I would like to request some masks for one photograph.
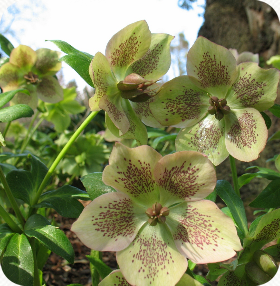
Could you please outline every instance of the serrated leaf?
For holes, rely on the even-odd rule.
[[[224,180],[218,180],[217,183],[216,187],[217,195],[223,200],[230,210],[236,224],[241,232],[243,237],[245,237],[248,232],[247,221],[247,219],[244,207],[243,202],[240,197],[236,194],[232,187],[230,183]]]
[[[2,50],[3,50],[9,57],[11,52],[14,48],[14,47],[8,39],[1,34],[0,35],[0,45]]]
[[[249,206],[256,208],[276,208],[280,207],[280,179],[276,179],[278,180],[274,180],[268,184],[266,188],[259,194],[255,200],[250,203]]]
[[[35,207],[39,208],[44,207],[49,207],[55,209],[58,213],[64,217],[73,218],[78,218],[84,207],[77,199],[84,198],[86,192],[72,186],[66,185],[56,190],[46,192],[40,197],[39,202]],[[81,197],[78,196],[81,195]]]
[[[34,228],[29,228],[24,230],[25,234],[29,237],[33,237],[37,239],[41,243],[49,249],[58,255],[62,257],[71,263],[75,262],[74,261],[74,251],[72,246],[70,242],[64,233],[64,232],[54,226],[50,225],[46,225],[40,226],[43,221],[43,217],[38,214],[35,218],[33,214],[27,222],[29,225],[35,224]],[[38,219],[39,221],[38,216],[42,217],[41,218],[38,224],[34,223],[35,220],[35,223]],[[31,223],[28,222],[30,219]]]
[[[22,200],[31,206],[33,203],[33,198],[35,197],[36,193],[48,170],[46,166],[37,158],[29,154],[31,162],[31,171],[19,170],[14,170],[8,173],[6,178],[12,192],[15,197]]]
[[[4,254],[2,262],[2,269],[6,277],[13,282],[20,285],[27,286],[33,285],[34,267],[34,263],[32,250],[29,242],[27,238],[24,234],[20,234],[16,233],[11,239],[8,244],[7,248]]]
[[[270,128],[272,123],[270,117],[265,113],[264,112],[260,112],[265,122],[267,129],[269,129]]]
[[[29,91],[25,89],[16,89],[18,90],[14,90],[3,93],[0,94],[0,107],[2,107],[10,101],[15,95],[15,94],[19,92],[24,93],[29,95]]]
[[[28,105],[24,104],[17,104],[12,106],[11,106],[0,109],[0,121],[3,122],[9,122],[20,118],[27,117],[31,117],[34,113],[34,111]]]
[[[104,184],[102,180],[102,174],[101,172],[97,172],[95,173],[89,174],[81,178],[81,180],[87,191],[91,200],[93,200],[103,194],[105,194],[111,192],[116,192],[116,190],[111,187]]]
[[[9,227],[6,223],[0,225],[0,256],[1,258],[3,254],[5,250],[5,249],[8,244],[10,240],[13,236],[15,234]]]

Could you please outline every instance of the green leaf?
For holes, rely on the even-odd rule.
[[[178,134],[169,134],[171,135],[167,135],[156,138],[153,142],[151,146],[152,148],[156,149],[156,148],[160,142],[167,141],[167,140],[171,140],[175,141],[176,138]]]
[[[0,45],[2,50],[3,50],[9,57],[11,52],[14,48],[14,47],[8,39],[1,34],[0,35]]]
[[[260,112],[265,122],[267,129],[269,129],[270,128],[272,123],[270,117],[265,113],[264,112]]]
[[[9,227],[6,223],[0,225],[0,256],[1,258],[3,254],[5,250],[5,249],[8,244],[10,240],[13,236],[15,234]]]
[[[31,216],[25,224],[28,224],[28,228],[25,228],[25,233],[28,237],[32,237],[36,238],[40,242],[49,249],[58,255],[59,255],[68,261],[68,262],[73,263],[74,261],[74,251],[72,246],[70,242],[64,233],[64,232],[54,226],[50,225],[49,226],[49,222],[44,225],[42,225],[44,222],[44,217],[40,215],[36,214]],[[31,229],[32,224],[35,226]]]
[[[112,269],[108,266],[100,259],[92,255],[86,255],[86,256],[90,262],[95,268],[98,272],[101,278],[103,279],[107,276],[112,272]]]
[[[33,202],[33,198],[35,197],[36,193],[48,170],[46,166],[37,158],[35,156],[29,155],[29,159],[31,160],[31,171],[19,170],[14,170],[8,173],[6,178],[12,192],[15,197],[22,200],[31,206],[37,202]]]
[[[247,221],[246,215],[244,207],[243,202],[240,197],[236,194],[229,182],[228,182],[224,180],[218,180],[217,183],[216,187],[217,195],[219,195],[222,200],[223,200],[230,210],[236,224],[241,232],[243,237],[245,237],[248,232]]]
[[[280,139],[280,131],[278,131],[274,133],[268,140],[268,141],[272,140],[276,140]]]
[[[280,105],[278,104],[274,104],[270,109],[269,107],[269,111],[273,113],[272,114],[279,118],[280,118]]]
[[[208,263],[207,266],[208,264],[209,272],[207,274],[206,278],[210,280],[211,282],[217,279],[218,277],[228,271],[224,268],[220,268],[220,263]]]
[[[274,65],[272,66],[278,69],[280,69],[280,56],[278,55],[274,56],[272,56],[266,63],[269,65]]]
[[[24,93],[29,95],[29,91],[24,89],[18,89],[16,90],[10,91],[3,93],[0,94],[0,107],[2,107],[10,101],[15,95],[15,94],[19,92]]]
[[[275,244],[277,245],[273,245],[269,247],[263,249],[264,252],[267,253],[273,257],[278,263],[280,260],[280,244]]]
[[[31,117],[34,113],[34,111],[28,105],[24,104],[17,104],[12,106],[11,106],[0,109],[0,121],[3,122],[9,122],[20,118],[27,117]]]
[[[274,180],[268,184],[266,188],[258,195],[256,199],[249,204],[249,206],[256,208],[276,208],[280,207],[280,178],[276,180]]]
[[[117,192],[113,188],[104,184],[102,180],[102,173],[100,172],[95,173],[89,174],[81,178],[81,180],[86,189],[88,194],[89,194],[91,200],[93,200],[103,194],[105,194],[111,192]]]
[[[57,40],[51,40],[51,43],[52,42],[58,46],[61,50],[62,51],[68,55],[63,56],[60,60],[65,62],[75,70],[89,85],[93,87],[93,84],[89,74],[89,66],[93,57],[93,56],[87,53],[82,52],[76,49],[67,43],[63,41]]]
[[[77,199],[84,198],[86,192],[72,186],[66,185],[58,189],[46,192],[42,194],[37,205],[33,207],[39,208],[46,207],[55,209],[61,216],[71,218],[78,218],[84,207]],[[81,197],[78,196],[81,195]]]
[[[31,246],[27,238],[24,234],[20,234],[16,233],[11,239],[4,254],[2,262],[2,269],[6,277],[13,282],[25,286],[29,286],[33,285],[34,267],[33,253],[32,252]]]

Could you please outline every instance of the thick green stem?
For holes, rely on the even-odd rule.
[[[36,242],[35,238],[31,238],[30,240],[30,244],[32,249],[34,264],[34,275],[33,286],[41,286],[40,275],[39,276],[39,271],[37,263],[36,248]]]
[[[22,233],[22,231],[19,227],[13,220],[3,207],[0,204],[0,215],[3,219],[13,231],[18,233]]]
[[[237,171],[236,167],[235,160],[231,155],[229,155],[230,163],[232,174],[234,189],[237,195],[240,197],[240,194],[238,182]]]
[[[6,180],[5,176],[1,167],[0,168],[0,179],[2,183],[7,196],[12,207],[18,219],[22,226],[24,226],[25,222],[22,213],[21,213],[17,203]]]
[[[9,128],[11,124],[11,121],[7,123],[5,127],[5,129],[2,135],[3,135],[4,139],[6,135]]]
[[[92,112],[87,118],[75,132],[67,143],[64,147],[59,154],[56,159],[51,166],[42,182],[36,194],[36,196],[33,201],[32,205],[35,205],[39,199],[39,198],[55,169],[70,147],[76,139],[86,127],[95,116],[97,115],[98,111],[94,112]]]

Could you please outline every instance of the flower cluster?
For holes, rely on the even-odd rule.
[[[42,48],[35,51],[29,47],[24,45],[19,45],[18,47],[12,50],[9,61],[0,67],[0,86],[4,92],[15,90],[21,88],[27,89],[30,93],[30,95],[23,93],[17,93],[11,101],[11,105],[18,104],[26,104],[35,109],[38,104],[38,98],[46,102],[55,103],[63,99],[63,90],[56,78],[52,77],[61,69],[61,64],[58,60],[59,53],[48,49]]]
[[[117,142],[109,158],[109,164],[103,171],[103,182],[118,191],[102,195],[94,200],[85,208],[76,222],[72,225],[72,229],[86,246],[93,249],[103,251],[117,251],[117,262],[124,277],[132,285],[175,285],[180,279],[186,270],[188,265],[186,257],[197,263],[206,263],[226,260],[234,256],[235,252],[242,249],[233,221],[227,216],[211,201],[203,199],[213,191],[216,183],[216,177],[213,165],[204,155],[193,151],[182,151],[163,157],[151,147],[144,145],[131,149]]]

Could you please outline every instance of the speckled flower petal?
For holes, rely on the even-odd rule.
[[[36,50],[37,58],[36,62],[34,66],[35,70],[38,71],[38,74],[43,75],[54,75],[61,69],[62,63],[58,60],[59,58],[60,53],[59,52],[44,48],[43,48]]]
[[[151,34],[151,44],[147,52],[143,57],[132,64],[126,73],[126,75],[133,73],[135,73],[140,75],[147,80],[157,80],[165,74],[168,70],[170,66],[171,62],[170,48],[170,44],[174,37],[170,35],[166,34]]]
[[[160,197],[161,195],[160,203],[165,206],[169,207],[169,206],[182,201],[194,201],[203,199],[210,194],[214,190],[216,183],[216,174],[212,163],[205,156],[200,153],[192,151],[181,151],[183,152],[178,152],[165,156],[160,159],[155,167],[154,174],[156,181],[160,187]]]
[[[89,69],[89,73],[93,83],[95,87],[95,93],[93,97],[89,101],[89,105],[92,111],[96,111],[100,110],[99,103],[100,99],[105,95],[111,95],[115,94],[119,92],[117,88],[117,82],[111,70],[110,64],[107,59],[102,53],[98,52],[95,55],[90,65]]]
[[[37,108],[38,102],[38,98],[36,92],[32,91],[30,91],[30,95],[23,93],[17,93],[10,102],[10,104],[11,106],[17,104],[26,104],[32,108],[33,110]]]
[[[187,57],[187,72],[189,76],[192,76],[200,80],[202,88],[207,91],[213,96],[217,96],[219,98],[224,98],[226,94],[229,87],[230,87],[237,77],[236,60],[232,54],[229,50],[210,41],[203,37],[199,37],[189,51]]]
[[[144,145],[134,148],[129,148],[119,143],[116,143],[110,156],[109,161],[109,166],[106,166],[103,172],[103,182],[107,185],[111,186],[117,190],[126,193],[135,201],[139,202],[144,205],[150,207],[150,201],[155,202],[159,200],[159,193],[156,187],[153,174],[154,169],[157,162],[162,156],[152,148],[146,145]]]
[[[229,153],[238,160],[247,162],[252,161],[258,158],[259,154],[265,147],[268,135],[268,132],[263,118],[259,112],[253,108],[246,108],[244,109],[240,109],[232,110],[232,112],[225,117],[225,141],[226,147]]]
[[[240,251],[242,247],[239,240],[236,229],[232,220],[227,216],[211,201],[205,200],[194,202],[185,202],[170,209],[170,213],[166,220],[166,224],[170,229],[178,250],[193,262],[198,264],[209,263],[213,263],[229,259],[235,255],[235,251]]]
[[[56,103],[62,100],[63,100],[63,89],[55,78],[51,76],[46,76],[42,78],[37,87],[37,94],[40,99],[45,102],[52,103]]]
[[[226,150],[225,143],[224,133],[225,133],[224,121],[223,119],[220,121],[216,119],[214,115],[209,114],[206,118],[194,126],[183,129],[180,131],[175,141],[176,151],[181,151],[188,150],[197,151],[205,154],[212,163],[217,166],[222,162],[228,157],[228,151]]]
[[[37,55],[35,51],[29,47],[24,45],[19,45],[17,48],[13,49],[10,55],[10,59],[9,62],[14,65],[21,68],[24,68],[26,71],[27,72],[31,71],[31,69],[35,63],[37,59]]]
[[[120,270],[114,270],[97,285],[100,286],[107,286],[111,285],[120,286],[128,286],[132,285],[128,283],[124,277]]]
[[[156,99],[157,96],[153,96],[155,97],[152,97],[148,100],[144,102],[131,102],[131,105],[134,110],[136,114],[142,121],[145,125],[150,126],[155,128],[159,128],[163,127],[156,119],[152,113],[151,112],[149,104],[152,102]]]
[[[156,226],[152,226],[145,224],[133,242],[125,249],[117,253],[117,261],[121,271],[128,282],[133,285],[140,286],[152,285],[155,286],[165,285],[172,286],[178,282],[186,270],[188,264],[186,259],[177,250],[170,232],[165,224],[157,224]]]
[[[151,42],[151,34],[148,26],[146,21],[139,21],[125,27],[113,36],[108,43],[106,49],[106,56],[115,75],[118,81],[124,80],[127,68],[135,61],[139,59],[146,54],[150,46]]]
[[[150,105],[150,109],[155,118],[159,121],[161,125],[166,126],[173,126],[181,128],[192,126],[198,122],[206,115],[209,104],[209,98],[206,92],[197,87],[191,80],[189,76],[179,76],[164,84],[161,88],[154,101]]]
[[[95,250],[104,251],[118,251],[127,247],[134,239],[142,225],[147,221],[147,216],[145,213],[145,209],[141,209],[140,207],[133,203],[131,199],[125,194],[118,192],[114,192],[102,195],[94,200],[87,206],[85,208],[79,217],[72,226],[71,229],[87,247]]]
[[[276,69],[272,69],[266,70],[258,67],[257,63],[243,63],[238,66],[239,76],[237,80],[233,85],[229,93],[226,98],[228,105],[231,109],[237,109],[247,107],[253,107],[260,111],[263,111],[273,106],[275,100],[277,95],[277,90],[279,79],[279,73]]]
[[[18,89],[20,85],[24,83],[23,76],[23,74],[21,77],[20,69],[16,66],[8,62],[2,66],[1,65],[0,72],[0,86],[3,90],[3,92],[11,91],[14,90]]]
[[[112,96],[107,96],[105,93],[100,99],[99,103],[99,107],[107,112],[108,115],[116,127],[120,130],[121,130],[122,134],[126,133],[129,129],[130,127],[130,123],[124,110],[122,103],[125,99],[122,98],[119,93]]]

